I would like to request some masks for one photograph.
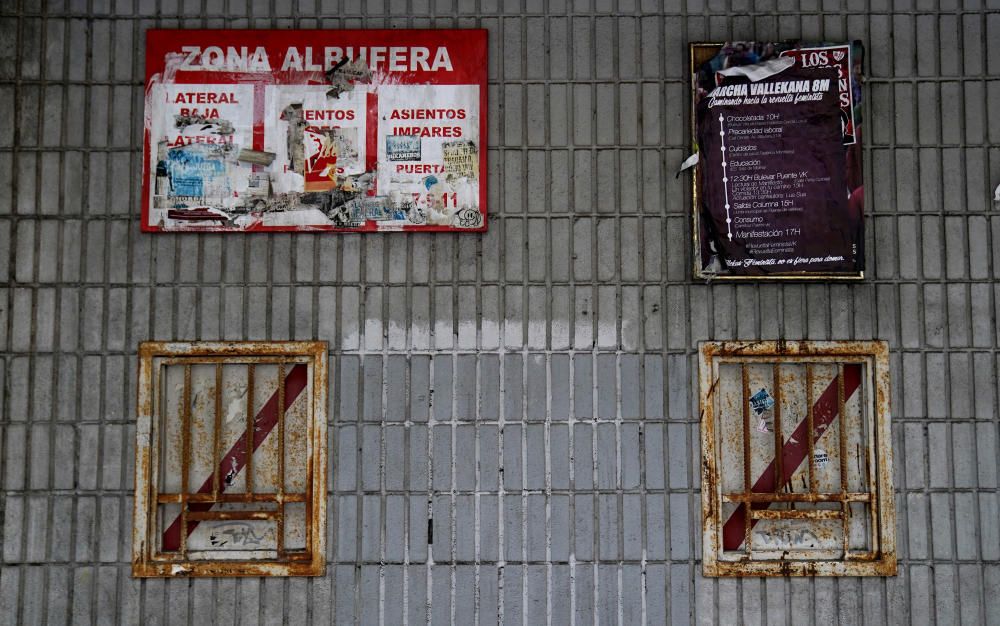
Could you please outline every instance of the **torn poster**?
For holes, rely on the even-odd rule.
[[[732,42],[721,46],[695,45],[692,52],[696,139],[699,161],[694,176],[695,192],[696,276],[700,278],[863,278],[864,264],[863,193],[861,158],[861,92],[863,49],[861,43],[819,44]]]
[[[310,31],[148,30],[142,216],[143,231],[482,231],[486,229],[486,105],[487,31],[477,30],[358,30]]]

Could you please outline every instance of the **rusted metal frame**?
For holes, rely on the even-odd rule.
[[[254,400],[255,390],[254,386],[255,380],[255,364],[250,362],[247,366],[247,404],[246,419],[245,446],[246,454],[245,469],[245,494],[253,494],[253,460],[255,436],[255,404]]]
[[[818,494],[815,463],[815,434],[813,406],[813,376],[812,363],[805,363],[806,371],[806,394],[808,441],[808,460],[809,492],[812,494]]]
[[[843,495],[839,493],[833,494],[819,493],[815,494],[787,492],[779,493],[758,493],[754,492],[749,495],[750,502],[801,502],[805,503],[838,502],[845,498],[848,502],[868,502],[873,499],[872,494],[865,492],[850,492]],[[748,498],[744,492],[723,493],[720,498],[724,502],[743,502]]]
[[[307,427],[311,436],[307,438],[307,459],[306,490],[312,496],[305,502],[305,546],[315,575],[322,575],[324,568],[326,534],[325,530],[327,486],[327,443],[326,439],[327,421],[328,359],[326,343],[315,343],[312,350],[313,360],[313,375],[312,386],[309,390],[313,403],[307,416]]]
[[[708,576],[785,576],[792,575],[887,576],[896,574],[895,542],[891,532],[894,521],[894,504],[892,500],[891,453],[891,427],[889,423],[888,346],[884,341],[818,342],[763,341],[747,343],[727,342],[705,342],[700,347],[700,362],[702,449],[702,501],[704,518],[703,535],[703,571]],[[860,376],[867,447],[875,456],[864,459],[869,491],[861,493],[813,494],[753,494],[753,500],[776,501],[795,499],[802,501],[869,502],[873,523],[870,537],[877,542],[879,537],[883,538],[882,550],[848,553],[840,560],[818,561],[720,560],[719,543],[721,538],[720,505],[723,501],[744,502],[746,493],[721,494],[717,473],[715,411],[714,394],[718,384],[718,363],[730,354],[737,357],[800,356],[819,362],[835,362],[843,377],[843,364],[856,364],[869,372],[869,377]],[[838,402],[838,414],[845,423],[843,404]],[[864,385],[865,378],[874,384]]]
[[[149,446],[150,451],[145,469],[149,472],[149,494],[148,509],[146,513],[149,525],[146,558],[161,551],[158,539],[158,534],[156,521],[158,517],[157,497],[159,486],[160,466],[164,457],[163,449],[166,444],[164,435],[165,413],[162,390],[166,383],[163,374],[163,367],[161,363],[155,367],[155,381],[152,386],[154,399],[156,419],[152,419]],[[151,442],[159,442],[159,446],[153,446]]]
[[[284,548],[284,502],[283,498],[285,477],[284,456],[284,434],[285,400],[284,394],[285,386],[285,369],[283,363],[278,363],[277,380],[278,408],[277,432],[278,452],[278,471],[277,490],[278,514],[276,518],[276,548],[279,559],[283,556]]]
[[[729,562],[731,561],[717,561],[706,573],[711,576],[770,577],[809,576],[892,576],[896,574],[896,566],[883,561],[860,561],[852,559],[848,561],[829,560],[821,561],[808,561],[786,560],[778,562],[771,560]]]
[[[136,497],[133,511],[137,529],[133,536],[133,576],[171,576],[179,574],[201,576],[322,575],[324,570],[325,532],[311,532],[313,522],[319,531],[325,518],[326,464],[325,444],[326,416],[327,347],[325,342],[279,342],[262,344],[250,342],[227,344],[217,342],[202,344],[143,342],[139,348],[139,391],[136,458]],[[243,356],[255,352],[286,354],[298,352],[300,356],[285,361],[312,365],[314,372],[310,406],[307,469],[309,480],[307,493],[283,493],[284,502],[307,502],[306,530],[308,538],[307,551],[288,553],[280,563],[271,560],[227,562],[180,560],[178,554],[160,553],[153,559],[151,538],[161,533],[155,518],[158,501],[173,502],[214,501],[212,493],[188,494],[186,486],[180,494],[157,494],[155,490],[158,473],[157,460],[161,456],[157,447],[149,444],[159,440],[150,435],[159,425],[154,417],[162,417],[161,403],[154,411],[154,398],[161,399],[166,396],[160,388],[162,379],[158,368],[154,371],[152,358],[162,354],[168,357],[211,355]],[[219,501],[231,500],[274,501],[272,494],[219,494]],[[314,451],[318,458],[315,468],[311,456]],[[237,514],[252,514],[261,512],[231,512]],[[271,349],[257,350],[259,344]],[[212,362],[232,362],[214,358]]]
[[[720,555],[719,548],[722,544],[721,503],[721,487],[717,470],[715,412],[715,401],[719,380],[717,365],[709,351],[702,349],[699,355],[699,384],[701,392],[699,396],[700,426],[702,434],[701,441],[701,500],[704,519],[702,529],[703,569],[707,574],[716,570]]]
[[[847,444],[847,417],[845,411],[845,393],[844,384],[845,376],[844,365],[840,363],[837,370],[838,410],[839,421],[838,425],[839,443],[840,477],[840,487],[842,513],[843,551],[845,556],[850,552],[850,505],[846,498],[848,477]]]
[[[223,503],[278,503],[277,494],[257,493],[253,494],[231,493],[222,492],[216,496],[209,493],[195,493],[185,494],[187,502],[192,503],[218,502]],[[182,499],[182,493],[159,493],[154,500],[159,503],[180,503]],[[282,497],[282,501],[291,503],[307,501],[307,493],[285,493]]]
[[[799,519],[816,520],[841,519],[843,515],[842,511],[834,509],[753,509],[750,514],[754,519],[769,520]]]
[[[212,464],[213,472],[213,491],[212,493],[213,501],[217,501],[219,494],[219,483],[220,479],[219,475],[218,466],[220,462],[221,450],[221,419],[222,371],[222,364],[217,362],[215,370],[214,409],[213,442]],[[187,493],[187,487],[183,490]]]
[[[234,365],[257,364],[310,364],[309,359],[295,356],[262,355],[254,356],[213,356],[192,354],[194,355],[166,357],[159,361],[164,365],[182,365],[187,363],[196,362],[200,364],[225,364]]]
[[[746,511],[751,508],[750,500],[752,485],[751,479],[750,436],[750,411],[748,402],[749,396],[749,377],[746,364],[741,364],[741,401],[743,424],[743,467],[744,489],[744,505]],[[748,515],[744,515],[744,523],[745,541],[744,539],[745,552],[749,555],[752,551],[752,518]]]
[[[732,357],[740,359],[754,358],[772,361],[776,358],[782,359],[788,357],[805,358],[828,361],[861,362],[868,362],[874,353],[888,349],[879,341],[805,341],[761,340],[752,342],[734,341],[702,342],[702,346],[709,358],[716,360]]]
[[[265,520],[278,519],[280,515],[279,511],[256,510],[247,510],[245,511],[193,511],[188,514],[189,519],[198,521],[237,520]]]
[[[151,478],[155,468],[152,459],[156,456],[155,449],[152,445],[157,412],[154,403],[158,381],[157,373],[154,369],[151,354],[142,350],[140,345],[138,370],[136,442],[135,455],[135,494],[133,505],[132,569],[133,575],[142,575],[154,549],[153,544],[154,533],[150,531],[156,510],[155,497],[156,484]]]
[[[181,538],[179,551],[182,557],[186,556],[187,546],[188,507],[187,500],[187,495],[189,488],[189,471],[191,455],[191,364],[186,364],[183,371],[184,375],[183,391],[182,395],[183,405],[181,412],[182,445],[181,462],[181,493],[182,497],[181,510]]]
[[[259,358],[275,358],[312,359],[316,353],[316,345],[324,342],[290,340],[292,341],[226,341],[189,342],[159,341],[143,342],[139,347],[148,353],[165,358],[188,357],[222,358],[243,357],[250,359]]]
[[[775,492],[781,492],[785,484],[783,478],[783,448],[784,442],[782,428],[781,401],[780,366],[780,362],[774,362],[772,372],[772,383],[774,394],[774,423],[773,427],[774,435],[775,465],[776,465],[775,474],[778,478],[775,482]]]

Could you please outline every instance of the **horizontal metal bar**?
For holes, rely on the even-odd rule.
[[[207,511],[199,512],[191,511],[187,513],[187,519],[201,521],[208,520],[270,520],[279,518],[281,515],[281,511]]]
[[[308,494],[302,493],[285,493],[281,495],[274,493],[259,493],[249,494],[235,493],[231,494],[225,493],[220,494],[216,497],[209,493],[180,494],[176,493],[158,493],[157,498],[157,503],[180,503],[187,502],[210,503],[256,503],[305,502]]]
[[[752,493],[748,496],[741,492],[722,494],[722,501],[727,502],[744,502],[744,501],[769,503],[782,502],[871,502],[871,493],[818,493],[814,494],[806,493]]]
[[[211,356],[193,355],[191,356],[177,356],[157,358],[159,362],[166,365],[174,365],[181,364],[190,365],[203,363],[208,364],[231,364],[235,365],[244,364],[294,364],[298,363],[309,364],[309,357],[298,357],[294,356],[288,357],[264,355],[260,356]]]
[[[817,520],[832,519],[840,519],[842,516],[842,511],[838,509],[755,509],[750,513],[753,519],[771,520],[794,519],[813,519]]]

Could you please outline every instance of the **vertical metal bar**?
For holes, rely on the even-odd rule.
[[[306,389],[308,393],[307,412],[305,433],[306,463],[305,505],[305,549],[311,559],[316,558],[313,547],[313,525],[314,471],[313,456],[317,453],[314,440],[316,413],[316,407],[314,401],[314,387],[307,383]],[[316,372],[315,368],[309,367],[307,374],[307,381],[311,381]],[[317,532],[326,532],[323,528],[317,526]],[[326,492],[319,496],[326,499]],[[325,446],[327,442],[323,440],[320,444]]]
[[[155,368],[155,380],[154,384],[155,394],[154,399],[156,415],[155,427],[151,433],[151,441],[156,443],[150,448],[155,449],[155,458],[151,458],[149,463],[150,471],[150,497],[148,510],[149,520],[158,520],[158,510],[159,480],[161,475],[165,475],[162,466],[165,462],[166,431],[164,425],[165,414],[164,403],[166,383],[162,364],[157,364]],[[148,551],[151,555],[162,551],[162,536],[155,521],[149,525],[148,545],[156,547]],[[142,486],[136,485],[137,490]]]
[[[277,395],[278,399],[277,428],[278,458],[277,496],[276,539],[276,548],[279,559],[283,556],[284,546],[284,528],[285,506],[284,499],[285,467],[284,433],[285,409],[285,367],[283,362],[278,362],[278,368]]]
[[[849,536],[850,506],[846,496],[847,490],[848,470],[846,429],[847,421],[845,410],[844,366],[842,362],[838,366],[837,380],[839,429],[840,467],[840,485],[842,512],[843,546],[845,558],[849,551]]]
[[[871,494],[868,503],[870,518],[870,525],[868,536],[872,542],[868,547],[869,551],[878,552],[881,543],[879,517],[879,506],[880,498],[878,473],[881,462],[878,450],[883,443],[876,437],[879,430],[879,422],[883,415],[882,410],[886,410],[873,395],[878,386],[874,384],[875,364],[871,359],[863,365],[853,365],[862,369],[859,390],[862,406],[861,420],[864,431],[861,438],[866,444],[863,449],[865,457],[864,474],[867,478],[864,490]],[[874,386],[866,387],[867,380],[872,380]],[[893,498],[891,492],[884,497]]]
[[[815,462],[815,433],[813,409],[813,373],[812,364],[807,362],[806,365],[806,393],[807,415],[808,468],[810,493],[814,494],[818,492],[817,486]]]
[[[214,405],[213,450],[212,457],[213,479],[213,498],[218,500],[220,480],[219,474],[221,435],[221,407],[222,385],[222,363],[216,363]]]
[[[246,422],[245,445],[245,493],[249,494],[253,494],[253,459],[255,432],[254,398],[255,392],[254,388],[255,370],[255,366],[252,362],[247,365],[247,401]]]
[[[744,504],[745,546],[746,552],[749,556],[752,547],[751,536],[752,523],[750,494],[752,486],[751,480],[750,435],[750,412],[748,403],[749,391],[749,380],[747,367],[744,362],[741,366],[742,383],[741,400],[743,423],[743,450]]]
[[[180,491],[181,501],[181,518],[180,552],[182,556],[186,556],[186,540],[188,532],[188,522],[187,518],[188,510],[189,475],[191,437],[190,433],[191,425],[191,365],[184,365],[183,402],[181,413],[182,443],[181,466],[181,487]]]
[[[775,458],[775,492],[781,492],[784,486],[783,461],[783,436],[781,418],[781,396],[780,373],[780,363],[775,361],[772,372],[774,403],[774,424],[773,428],[774,434]]]

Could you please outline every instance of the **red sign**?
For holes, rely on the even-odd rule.
[[[484,231],[486,227],[486,85],[487,39],[486,30],[266,30],[152,30],[147,32],[147,55],[142,224],[143,231]]]

